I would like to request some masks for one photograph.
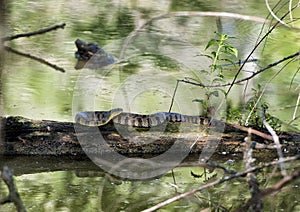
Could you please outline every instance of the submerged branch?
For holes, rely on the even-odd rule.
[[[242,207],[236,210],[237,212],[247,211],[251,205],[259,200],[261,200],[274,193],[275,192],[279,191],[285,186],[289,183],[293,182],[294,181],[300,177],[300,172],[299,170],[294,172],[290,175],[286,176],[271,187],[266,189],[262,190],[250,199],[248,201],[245,206]]]
[[[12,171],[7,167],[5,165],[2,172],[0,172],[0,176],[8,187],[9,192],[8,196],[0,200],[0,205],[11,202],[16,206],[18,212],[26,212],[26,209],[22,201],[16,188],[14,183]]]

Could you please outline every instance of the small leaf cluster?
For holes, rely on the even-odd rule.
[[[211,39],[207,44],[204,50],[208,50],[209,48],[213,48],[215,49],[211,51],[210,55],[204,55],[206,56],[212,60],[212,64],[210,65],[211,71],[218,71],[220,77],[224,77],[222,75],[223,66],[219,63],[224,61],[232,64],[235,65],[235,61],[228,59],[232,57],[237,58],[238,56],[238,50],[227,42],[228,39],[231,39],[235,37],[229,37],[228,35],[215,32],[218,38]]]
[[[249,118],[247,120],[247,124],[245,121],[244,125],[252,126],[257,127],[264,128],[263,122],[264,118],[270,125],[270,126],[276,130],[280,129],[281,125],[281,124],[280,120],[274,117],[270,114],[267,111],[269,107],[269,104],[261,98],[262,94],[261,86],[262,85],[258,84],[257,89],[253,88],[252,87],[253,95],[247,102],[245,106],[246,112],[247,110],[249,114]]]
[[[273,129],[278,130],[281,128],[281,121],[270,114],[267,111],[269,107],[269,104],[261,98],[262,93],[261,86],[262,85],[258,84],[257,89],[253,88],[252,87],[253,95],[244,105],[241,104],[238,108],[234,108],[232,107],[230,102],[228,102],[227,106],[227,119],[234,122],[238,122],[240,125],[249,126],[255,128],[265,128],[265,127],[263,123],[264,118],[270,125]],[[247,116],[244,115],[246,114]]]
[[[211,49],[210,54],[203,54],[212,61],[210,66],[210,70],[203,70],[201,71],[210,76],[209,83],[210,86],[215,85],[219,83],[224,81],[224,77],[222,72],[223,68],[222,63],[226,62],[235,65],[234,61],[230,59],[233,55],[235,59],[238,55],[238,50],[232,46],[228,43],[228,39],[232,38],[225,34],[220,34],[222,33],[215,32],[216,38],[211,39],[206,45],[205,50]],[[194,101],[201,103],[204,111],[204,115],[208,115],[211,111],[215,110],[209,104],[211,98],[219,97],[221,93],[225,94],[224,90],[220,88],[208,88],[205,94],[206,98],[204,99],[198,99]]]

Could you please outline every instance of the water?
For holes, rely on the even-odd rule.
[[[208,41],[215,36],[213,32],[219,30],[234,38],[228,41],[239,50],[239,59],[245,59],[253,48],[263,26],[265,31],[270,26],[256,21],[249,21],[224,17],[220,19],[194,14],[180,15],[179,11],[223,11],[261,17],[267,17],[267,11],[263,2],[249,1],[241,3],[237,1],[165,1],[78,1],[51,1],[46,3],[33,1],[9,2],[8,27],[9,34],[23,33],[66,22],[66,27],[46,34],[17,39],[6,44],[20,51],[40,57],[63,68],[67,72],[63,73],[35,61],[6,51],[5,56],[5,67],[2,73],[2,115],[19,115],[33,119],[46,119],[60,121],[73,121],[76,112],[86,110],[108,110],[114,107],[122,107],[126,111],[149,114],[155,112],[169,110],[177,79],[194,78],[206,85],[211,80],[210,76],[200,71],[207,70],[210,63],[209,58],[201,56]],[[72,159],[63,158],[61,162],[50,158],[48,163],[43,165],[44,159],[34,157],[22,162],[18,161],[9,167],[21,171],[17,172],[17,185],[29,211],[96,211],[101,209],[105,211],[138,211],[175,195],[174,181],[170,173],[161,178],[143,182],[137,181],[125,181],[118,185],[116,181],[107,181],[105,177],[77,177]],[[286,122],[292,121],[299,92],[298,88],[299,80],[297,72],[300,63],[295,61],[279,72],[281,66],[272,68],[250,81],[246,88],[240,85],[233,88],[229,96],[235,106],[251,97],[258,84],[265,88],[265,100],[269,105],[268,113]],[[244,71],[239,75],[238,79],[249,76],[251,72],[299,51],[299,31],[280,27],[269,36],[266,44],[258,49],[252,56],[259,62],[247,64]],[[76,60],[74,56],[76,49],[74,42],[78,38],[91,42],[96,42],[108,52],[125,62],[97,70],[83,69],[75,70]],[[201,114],[201,107],[193,100],[204,98],[205,89],[187,84],[179,84],[172,111],[190,115]],[[204,199],[220,202],[224,201],[224,194],[231,190],[229,185],[224,185],[213,191],[208,190],[193,197],[168,206],[165,210],[194,210],[209,207]],[[205,182],[191,177],[191,170],[198,173],[204,171],[191,167],[174,170],[180,193]],[[177,17],[173,16],[154,20],[151,25],[138,31],[129,41],[128,37],[133,30],[143,25],[149,19],[168,12],[178,12]],[[224,204],[228,208],[232,202],[242,201],[237,196],[249,191],[237,186]],[[283,198],[288,195],[284,193],[277,197],[279,208],[284,208],[285,201],[298,205],[297,198]],[[226,82],[230,82],[236,72],[226,66],[224,73]],[[31,172],[29,167],[20,166],[34,160],[34,168]],[[13,158],[3,157],[0,164],[9,163]],[[86,159],[78,161],[79,167],[86,163]],[[85,170],[98,169],[89,164]],[[296,128],[300,125],[297,118],[293,123]],[[9,212],[14,210],[12,206],[4,206]],[[265,202],[271,208],[272,199]],[[54,163],[58,166],[43,169]],[[234,164],[234,168],[240,168],[240,164]],[[1,181],[0,188],[6,188]],[[292,187],[296,195],[296,187]],[[240,186],[240,181],[234,182]]]

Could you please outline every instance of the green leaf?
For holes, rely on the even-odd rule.
[[[217,41],[215,39],[211,39],[207,44],[205,48],[205,50],[206,50],[216,43]]]
[[[226,46],[225,45],[224,50],[223,52],[227,54],[234,55],[236,57],[238,57],[238,50],[235,48],[231,46]]]
[[[211,52],[211,53],[213,56],[213,58],[217,58],[215,57],[217,56],[215,51]]]
[[[204,103],[204,99],[193,99],[192,102]]]

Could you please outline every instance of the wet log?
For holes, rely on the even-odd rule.
[[[174,153],[179,153],[189,148],[191,153],[200,154],[204,147],[210,149],[216,154],[224,155],[232,154],[236,155],[242,153],[244,140],[247,135],[244,128],[227,123],[225,123],[223,131],[211,133],[215,130],[204,130],[200,133],[198,128],[190,130],[183,128],[178,132],[178,128],[183,127],[179,124],[171,130],[160,131],[160,129],[136,129],[120,127],[111,123],[101,127],[90,127],[84,126],[70,122],[62,122],[47,120],[33,120],[18,116],[12,117],[1,117],[1,132],[0,153],[7,155],[69,155],[102,154],[113,152],[117,152],[124,155],[128,155],[143,156],[160,154],[170,149],[176,143],[176,149]],[[298,154],[300,135],[296,133],[281,133],[280,138],[282,145],[283,152],[289,155]],[[253,134],[252,138],[253,144],[256,153],[276,157],[276,150],[271,140],[267,140],[268,136],[262,137]]]

